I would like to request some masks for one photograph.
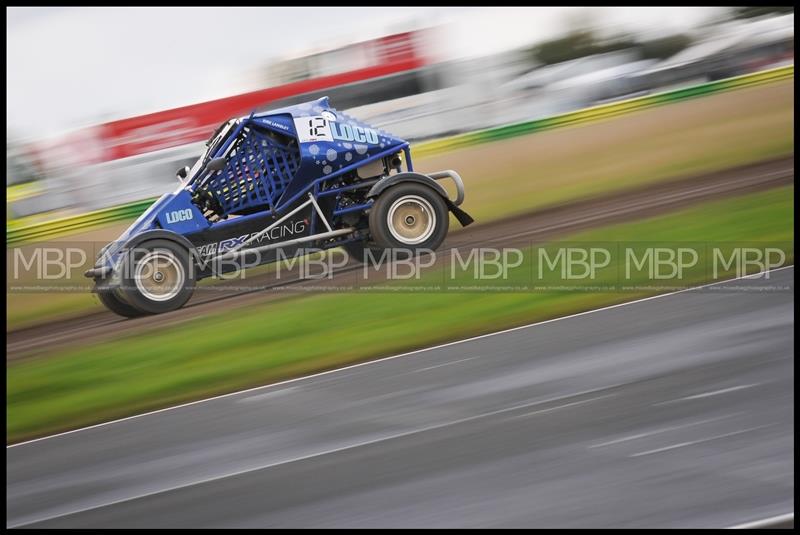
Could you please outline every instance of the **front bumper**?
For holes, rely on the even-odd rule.
[[[428,174],[429,177],[435,180],[441,180],[449,177],[455,184],[457,190],[456,199],[451,201],[454,206],[460,206],[464,200],[465,193],[463,181],[458,173],[453,170],[447,170]]]
[[[100,279],[104,278],[114,270],[109,266],[100,266],[88,270],[84,273],[84,277],[96,279],[100,278]]]

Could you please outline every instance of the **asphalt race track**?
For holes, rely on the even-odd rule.
[[[727,527],[793,512],[794,492],[793,267],[771,273],[770,279],[747,279],[618,306],[243,392],[7,448],[7,525],[46,527],[603,527]]]

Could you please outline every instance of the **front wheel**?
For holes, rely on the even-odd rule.
[[[436,250],[446,238],[449,226],[449,213],[443,198],[433,189],[423,184],[409,182],[390,187],[379,196],[372,206],[369,216],[369,227],[372,238],[377,245],[384,248],[401,248],[417,250],[423,249]]]
[[[122,292],[126,301],[136,309],[149,314],[156,314],[175,310],[183,306],[193,294],[196,283],[192,261],[189,251],[184,247],[170,240],[157,239],[147,241],[139,245],[131,251],[122,276]]]

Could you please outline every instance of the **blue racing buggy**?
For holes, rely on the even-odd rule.
[[[409,143],[332,108],[326,98],[230,120],[219,127],[206,143],[206,150],[193,166],[178,170],[179,188],[161,197],[116,240],[103,248],[93,268],[84,274],[95,281],[95,290],[103,304],[115,313],[129,317],[166,312],[180,308],[189,300],[199,279],[242,267],[276,262],[279,249],[285,258],[302,248],[327,249],[340,246],[359,260],[365,254],[401,247],[416,252],[438,249],[448,232],[450,211],[463,227],[474,220],[459,207],[465,197],[461,177],[453,170],[424,175],[413,170]],[[451,199],[438,180],[450,178],[456,183],[456,199]]]

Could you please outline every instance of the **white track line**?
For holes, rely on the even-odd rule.
[[[245,393],[279,386],[355,368],[379,363],[428,351],[435,350],[447,347],[550,323],[574,318],[586,315],[693,291],[704,288],[746,279],[756,278],[768,273],[794,268],[794,264],[771,270],[701,285],[607,306],[547,320],[511,328],[408,352],[339,368],[288,380],[237,391],[143,413],[68,431],[13,444],[7,445],[7,449],[89,430],[163,412],[177,409]]]
[[[735,431],[733,432],[717,435],[693,441],[685,442],[655,449],[641,452],[629,455],[629,457],[639,457],[668,451],[679,448],[703,443],[711,441],[738,435],[769,427],[777,424],[773,423]]]
[[[711,418],[685,424],[666,427],[651,431],[627,436],[601,443],[595,444],[588,446],[589,449],[604,447],[620,443],[638,439],[675,430],[682,429],[733,417],[734,416],[741,414],[741,412],[737,412],[732,414],[719,417]]]
[[[761,385],[763,383],[754,383],[752,384],[741,385],[719,390],[707,392],[689,396],[683,398],[679,398],[679,400],[688,400],[697,399],[714,396],[722,394],[749,388]]]
[[[525,413],[517,416],[512,417],[511,419],[515,419],[524,418],[561,409],[573,406],[580,405],[591,402],[596,400],[611,397],[615,394],[606,394],[608,395],[599,396],[579,401],[556,406],[556,407],[547,408]]]
[[[785,513],[787,514],[778,515],[764,519],[732,526],[725,529],[753,529],[766,528],[771,526],[774,524],[786,522],[794,519],[794,513]]]
[[[433,369],[451,365],[467,361],[474,360],[481,357],[471,357],[448,362],[412,371],[411,373],[417,373]]]
[[[682,401],[706,398],[740,390],[750,388],[761,385],[763,383],[756,383],[752,384],[740,385],[728,388],[712,391],[702,393],[679,398],[662,402],[656,403],[653,406],[657,406],[676,403]]]

